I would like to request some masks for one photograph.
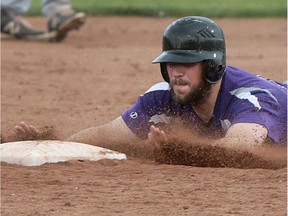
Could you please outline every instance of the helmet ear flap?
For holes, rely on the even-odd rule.
[[[214,60],[206,60],[204,63],[204,71],[205,79],[210,83],[215,83],[219,81],[222,77],[224,74],[226,70],[226,67],[221,64],[221,62],[218,62]]]
[[[168,83],[170,82],[169,76],[167,70],[167,66],[166,65],[168,64],[164,63],[160,63],[160,68],[163,79]]]

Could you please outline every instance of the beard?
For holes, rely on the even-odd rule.
[[[210,83],[203,77],[201,81],[197,86],[191,87],[191,90],[185,96],[177,95],[174,90],[173,87],[174,84],[185,84],[190,85],[190,82],[182,79],[181,78],[175,79],[170,82],[170,86],[172,91],[172,96],[173,100],[182,105],[186,105],[190,104],[195,105],[201,104],[204,100],[208,98],[211,93],[211,83]]]

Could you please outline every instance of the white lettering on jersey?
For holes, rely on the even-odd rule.
[[[224,131],[228,131],[229,127],[230,129],[231,123],[228,119],[221,120],[220,118],[220,120],[221,126]]]
[[[258,91],[262,91],[269,95],[272,99],[278,103],[277,99],[276,99],[270,91],[266,89],[264,89],[253,87],[242,87],[229,92],[233,95],[234,95],[240,99],[246,99],[255,106],[259,111],[261,108],[261,107],[256,96],[251,94],[251,92],[256,90]]]
[[[162,115],[155,114],[157,115],[152,116],[148,122],[151,123],[157,124],[159,123],[163,123],[168,124],[170,122],[171,118],[172,117],[168,117],[164,114],[160,114]]]

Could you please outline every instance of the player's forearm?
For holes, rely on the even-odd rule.
[[[93,127],[82,130],[74,134],[66,139],[68,141],[74,142],[85,143],[94,145],[99,146],[103,146],[105,143],[110,142],[108,143],[115,142],[115,140],[110,136],[109,136],[105,130],[101,129],[100,125],[99,127]]]
[[[121,145],[129,143],[132,143],[140,141],[140,140],[126,125],[123,121],[121,117],[119,118],[118,118],[113,121],[101,126],[97,126],[82,130],[66,139],[69,141],[84,143],[85,143],[98,146],[106,147],[114,145]]]
[[[237,148],[241,149],[242,148],[247,149],[251,148],[258,147],[262,146],[263,142],[257,142],[254,140],[249,140],[249,141],[246,139],[242,139],[234,137],[224,137],[226,138],[219,139],[215,141],[213,141],[212,145],[226,148]]]
[[[286,164],[287,153],[287,149],[285,146],[277,145],[278,144],[271,145],[264,142],[264,141],[260,142],[256,142],[232,138],[224,138],[213,142],[213,144],[211,145],[222,147],[228,150],[232,150],[239,153],[243,152],[247,152],[253,155],[257,155],[260,158],[267,160],[276,162],[280,164]]]

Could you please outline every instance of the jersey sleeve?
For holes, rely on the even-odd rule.
[[[231,125],[238,123],[254,123],[259,124],[265,127],[268,131],[268,135],[271,139],[277,143],[281,142],[281,137],[283,137],[283,125],[285,125],[286,119],[282,119],[284,110],[283,108],[277,99],[272,97],[265,92],[253,92],[248,95],[236,98],[232,104],[227,111],[227,113],[230,113],[230,119]]]
[[[122,113],[122,117],[127,126],[129,127],[132,132],[142,139],[144,139],[146,138],[146,134],[148,134],[149,128],[148,121],[149,123],[149,116],[142,104],[143,104],[142,100],[144,99],[140,96],[134,105]]]
[[[142,139],[147,139],[148,135],[151,125],[157,123],[166,123],[168,118],[164,115],[165,111],[169,106],[170,96],[169,98],[170,93],[169,93],[167,84],[159,84],[154,86],[150,89],[143,95],[139,96],[136,102],[128,109],[122,113],[122,117],[127,126],[131,129],[132,132]],[[157,116],[157,120],[155,120]]]

